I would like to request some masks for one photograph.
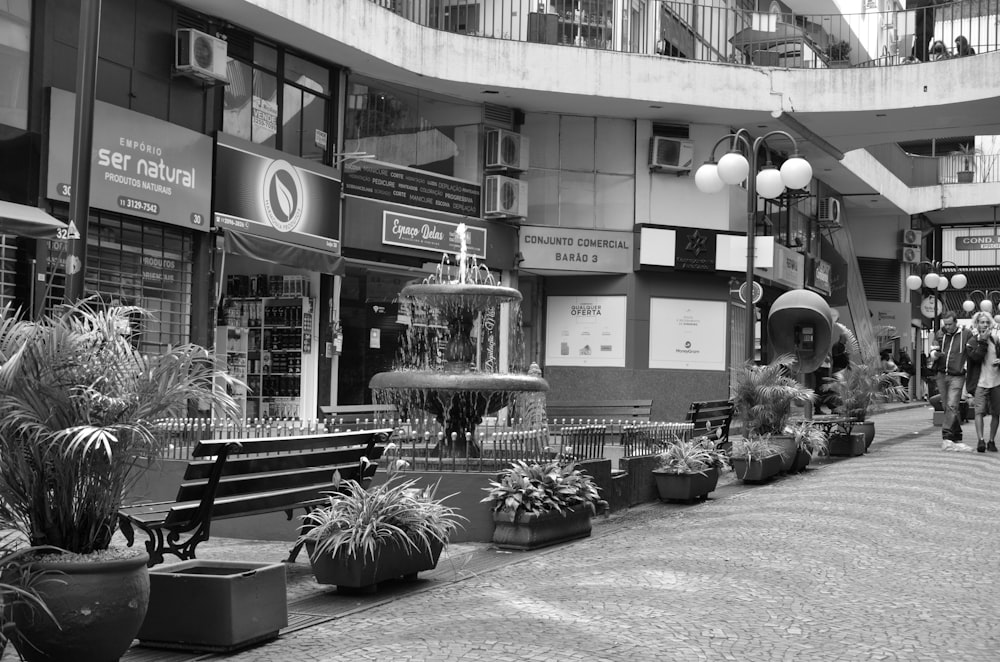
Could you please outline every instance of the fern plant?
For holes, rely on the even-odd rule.
[[[736,416],[741,423],[744,437],[783,434],[791,414],[793,405],[803,405],[815,399],[815,392],[792,377],[792,368],[796,361],[794,355],[786,354],[777,357],[766,365],[757,365],[750,361],[733,370],[734,377],[733,396]]]
[[[704,474],[712,468],[722,470],[727,466],[725,455],[717,449],[714,443],[705,436],[689,440],[681,439],[668,443],[665,449],[657,457],[657,470],[675,474]]]

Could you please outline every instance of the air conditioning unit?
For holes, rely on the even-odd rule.
[[[523,171],[528,170],[529,140],[525,137],[513,132],[501,129],[491,129],[486,132],[486,169],[493,169],[501,168],[510,170]]]
[[[919,230],[913,229],[905,229],[901,231],[901,243],[905,246],[920,246],[922,241],[922,234]]]
[[[513,178],[500,175],[490,175],[485,178],[484,217],[527,217],[527,183]]]
[[[688,172],[693,168],[694,146],[693,141],[661,136],[655,136],[650,139],[648,165],[651,170],[675,172]]]
[[[823,225],[831,225],[840,226],[840,201],[832,197],[819,198],[817,209],[818,222]]]
[[[175,68],[178,73],[201,80],[215,82],[228,82],[227,67],[228,62],[227,41],[212,36],[194,29],[178,29],[176,35]]]
[[[918,247],[910,246],[904,246],[900,252],[900,261],[906,264],[918,264],[921,259],[921,252]]]

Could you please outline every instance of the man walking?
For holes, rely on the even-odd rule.
[[[961,443],[962,437],[960,402],[964,394],[967,354],[966,346],[972,338],[970,329],[958,327],[957,314],[950,310],[943,313],[941,319],[941,328],[935,336],[936,344],[932,349],[931,357],[937,374],[937,384],[944,412],[942,428],[942,450],[972,450],[966,445]]]

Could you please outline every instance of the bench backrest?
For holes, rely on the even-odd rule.
[[[718,440],[727,442],[729,435],[730,427],[735,408],[734,402],[730,400],[718,400],[716,401],[704,401],[691,403],[685,420],[694,424],[692,436],[696,437],[711,431],[718,430]]]
[[[651,415],[652,399],[646,400],[598,401],[573,401],[546,403],[546,413],[550,422],[563,418],[581,419],[589,421],[614,420],[636,420],[649,421]]]
[[[178,522],[191,518],[198,508],[198,503],[217,479],[212,517],[219,518],[263,512],[272,512],[321,501],[324,493],[339,489],[335,472],[341,481],[355,480],[364,485],[371,481],[393,429],[379,429],[312,435],[232,440],[207,440],[199,442],[193,450],[194,459],[187,465],[183,481],[178,490],[176,503],[166,522]]]

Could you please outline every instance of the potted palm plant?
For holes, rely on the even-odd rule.
[[[186,415],[195,404],[212,407],[235,420],[239,410],[231,397],[214,385],[220,374],[209,351],[196,345],[175,346],[157,355],[143,355],[135,344],[145,311],[135,307],[101,307],[90,299],[60,309],[36,322],[25,319],[6,306],[0,320],[0,500],[31,545],[43,549],[33,558],[36,569],[58,573],[58,579],[36,587],[39,599],[48,606],[53,619],[37,618],[31,610],[12,610],[16,629],[11,641],[26,660],[117,660],[130,645],[142,622],[148,602],[149,583],[146,552],[110,546],[125,492],[148,468],[160,451],[156,430],[158,418]]]
[[[977,149],[973,146],[968,144],[960,144],[958,149],[955,153],[958,159],[960,168],[956,173],[957,183],[969,183],[973,182],[975,170],[975,157],[977,153]]]
[[[799,421],[789,425],[786,429],[786,433],[791,435],[795,440],[798,449],[790,472],[795,473],[803,471],[813,458],[823,456],[828,453],[828,440],[826,432],[814,425],[812,421]]]
[[[720,471],[728,467],[725,456],[706,435],[691,440],[675,439],[657,456],[657,467],[652,471],[657,487],[659,497],[663,502],[676,501],[690,502],[704,498],[717,487]]]
[[[797,447],[794,438],[785,433],[794,406],[803,405],[815,399],[815,392],[791,377],[796,360],[792,353],[776,356],[769,364],[760,365],[750,362],[734,369],[733,399],[737,420],[741,423],[743,436],[748,438],[765,436],[769,438],[770,445],[780,448],[782,459],[782,470],[787,471],[792,467]]]
[[[489,495],[481,501],[491,503],[495,525],[493,541],[500,548],[527,550],[589,536],[592,529],[591,519],[598,509],[604,510],[608,504],[599,498],[599,489],[590,475],[579,469],[575,463],[564,464],[558,460],[539,463],[515,461],[485,488]]]
[[[326,493],[327,503],[302,516],[299,540],[307,549],[315,578],[319,583],[336,585],[338,590],[370,588],[386,580],[404,577],[415,577],[419,571],[434,569],[451,534],[460,524],[461,516],[442,502],[449,497],[435,498],[436,486],[418,487],[416,480],[403,480],[397,475],[391,475],[385,482],[367,491],[353,479],[334,492]]]

